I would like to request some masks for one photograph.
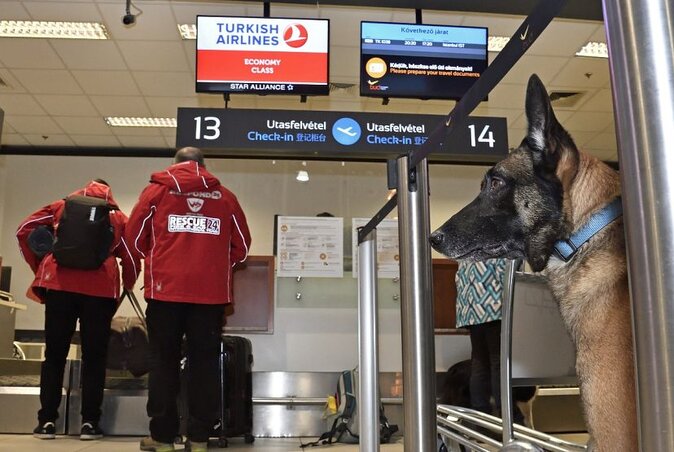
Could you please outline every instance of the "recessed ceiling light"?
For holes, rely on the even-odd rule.
[[[574,55],[578,56],[591,57],[602,58],[608,58],[608,51],[607,44],[603,42],[588,42]]]
[[[488,51],[493,52],[500,52],[505,46],[509,42],[510,38],[501,36],[488,36]]]
[[[304,170],[300,170],[297,175],[295,179],[301,182],[305,182],[309,181],[309,177],[308,172]]]
[[[118,127],[160,127],[173,128],[177,127],[177,120],[174,118],[164,118],[142,117],[105,117],[105,120],[108,125]]]
[[[196,39],[197,35],[197,30],[195,24],[178,24],[177,26],[180,34],[183,40],[192,40]]]
[[[91,39],[100,40],[109,38],[106,28],[103,24],[90,22],[72,22],[38,21],[0,20],[0,37],[31,38],[66,39]]]

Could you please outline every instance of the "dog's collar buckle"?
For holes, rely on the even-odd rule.
[[[610,203],[590,217],[588,221],[568,238],[557,241],[554,246],[554,254],[565,262],[571,260],[581,246],[591,239],[595,235],[611,223],[622,215],[622,206],[621,197],[618,197]]]

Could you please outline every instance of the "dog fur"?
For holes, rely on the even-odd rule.
[[[534,271],[545,271],[551,290],[576,349],[576,366],[587,425],[598,452],[637,451],[636,400],[630,303],[622,216],[581,246],[573,259],[565,262],[553,254],[554,242],[567,237],[584,224],[589,217],[620,195],[619,174],[601,161],[578,150],[569,134],[556,119],[545,88],[537,75],[532,75],[527,86],[526,105],[528,132],[521,144],[485,174],[478,197],[430,235],[433,248],[451,258],[477,260],[499,257],[527,260]]]

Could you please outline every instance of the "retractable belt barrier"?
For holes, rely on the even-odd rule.
[[[443,141],[454,129],[457,125],[461,124],[488,94],[503,78],[540,35],[565,4],[567,0],[540,0],[530,15],[526,18],[494,60],[450,112],[444,122],[438,125],[420,148],[409,153],[409,167],[410,171],[436,147],[441,145]],[[374,229],[393,209],[397,203],[397,195],[394,195],[372,218],[358,233],[358,243],[362,242],[370,231]]]

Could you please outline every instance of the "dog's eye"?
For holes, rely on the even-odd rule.
[[[502,179],[498,178],[492,178],[489,183],[490,190],[495,190],[501,188],[505,183]]]

